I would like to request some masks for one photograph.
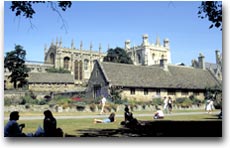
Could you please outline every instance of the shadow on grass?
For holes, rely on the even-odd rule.
[[[91,128],[83,130],[77,130],[77,131],[80,135],[80,137],[222,137],[222,120],[208,121],[174,121],[160,120],[156,120],[154,121],[143,121],[143,125],[135,128],[129,129],[131,128],[123,128],[123,127],[116,129],[99,129]],[[68,135],[67,133],[66,137],[74,137],[74,135]]]

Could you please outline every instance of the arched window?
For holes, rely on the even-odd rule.
[[[162,53],[161,58],[162,59],[164,59],[164,55]]]
[[[51,53],[50,56],[50,64],[54,64],[55,60],[54,53]]]
[[[79,72],[78,68],[79,66],[78,65],[78,61],[77,59],[74,63],[74,69],[75,73],[74,71],[75,76],[75,80],[78,80],[78,70]]]
[[[139,54],[137,54],[138,59],[138,63],[141,63],[141,55]]]
[[[89,66],[89,61],[90,60],[86,59],[84,61],[84,70],[88,70]]]
[[[75,76],[75,80],[82,80],[83,78],[82,67],[83,69],[82,65],[82,61],[80,61],[76,60],[74,63],[75,71],[74,69],[75,73],[74,71]]]
[[[156,59],[155,58],[155,53],[153,53],[152,56],[152,60]]]
[[[70,58],[69,57],[65,57],[64,60],[64,69],[68,69],[67,70],[69,69],[69,64]]]
[[[83,64],[81,60],[79,63],[79,79],[82,80],[83,78],[83,72],[82,74]]]

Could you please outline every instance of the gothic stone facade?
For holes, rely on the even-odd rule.
[[[73,40],[70,48],[64,47],[62,45],[62,41],[57,40],[55,45],[53,41],[48,49],[45,46],[45,51],[44,55],[45,57],[44,62],[36,62],[32,61],[26,62],[26,66],[30,69],[29,76],[28,81],[29,79],[29,89],[35,91],[48,91],[53,89],[53,91],[65,91],[68,89],[73,90],[76,85],[84,86],[87,83],[94,65],[94,61],[97,60],[102,61],[106,54],[101,52],[102,51],[101,44],[98,51],[93,51],[93,47],[91,43],[89,50],[83,49],[82,41],[79,49],[76,49]],[[71,72],[68,76],[73,79],[74,84],[69,81],[65,83],[66,78],[59,77],[50,81],[41,75],[46,75],[47,71],[46,70],[51,68],[55,68],[59,69],[60,68],[67,70]],[[8,76],[10,75],[9,71],[5,68],[4,79],[4,88],[9,89],[13,88],[12,83],[9,82]],[[34,81],[34,78],[30,78],[36,75],[33,73],[37,73],[41,77],[36,77],[39,81]],[[63,85],[65,89],[63,90],[59,87]],[[64,80],[61,83],[60,80]],[[54,82],[55,79],[57,83]],[[49,74],[49,76],[51,75],[53,74]]]
[[[156,42],[155,44],[149,42],[149,39],[147,34],[144,34],[142,37],[142,44],[140,45],[131,47],[131,42],[130,40],[126,40],[125,43],[125,50],[126,50],[128,55],[130,56],[134,63],[134,65],[149,65],[160,64],[160,60],[165,58],[167,63],[171,63],[171,57],[170,52],[169,39],[164,39],[163,44],[164,45],[161,45],[159,37],[157,37]]]
[[[45,48],[45,58],[44,60],[46,64],[53,64],[55,68],[59,69],[60,68],[65,69],[70,71],[74,78],[74,80],[75,84],[79,85],[86,84],[90,76],[91,72],[93,68],[94,62],[96,60],[102,61],[104,57],[106,54],[101,52],[101,45],[99,45],[99,50],[97,51],[93,51],[92,49],[93,47],[91,43],[90,45],[90,49],[88,50],[83,49],[83,45],[81,41],[80,48],[76,49],[74,45],[74,43],[72,40],[71,47],[72,48],[67,48],[62,46],[62,42],[60,39],[59,43],[57,39],[56,44],[52,43],[48,49]]]

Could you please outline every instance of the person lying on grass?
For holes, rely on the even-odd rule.
[[[108,123],[115,122],[115,113],[111,113],[109,117],[102,120],[98,119],[94,119],[94,123]]]

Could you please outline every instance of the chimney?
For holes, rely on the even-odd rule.
[[[167,59],[160,59],[160,66],[163,70],[168,71],[168,68]]]
[[[130,48],[130,40],[126,40],[125,43],[125,50],[131,49]]]
[[[75,48],[74,41],[72,38],[71,45],[71,49],[74,49]]]
[[[198,58],[199,68],[203,69],[204,71],[205,69],[205,63],[204,59],[205,57],[200,53]]]
[[[218,50],[214,51],[216,52],[216,64],[219,64],[220,56],[220,51]]]
[[[165,48],[169,48],[169,42],[170,42],[168,38],[164,39],[164,46]]]
[[[143,40],[142,45],[142,46],[146,46],[149,45],[148,38],[148,34],[144,34],[142,37]]]

